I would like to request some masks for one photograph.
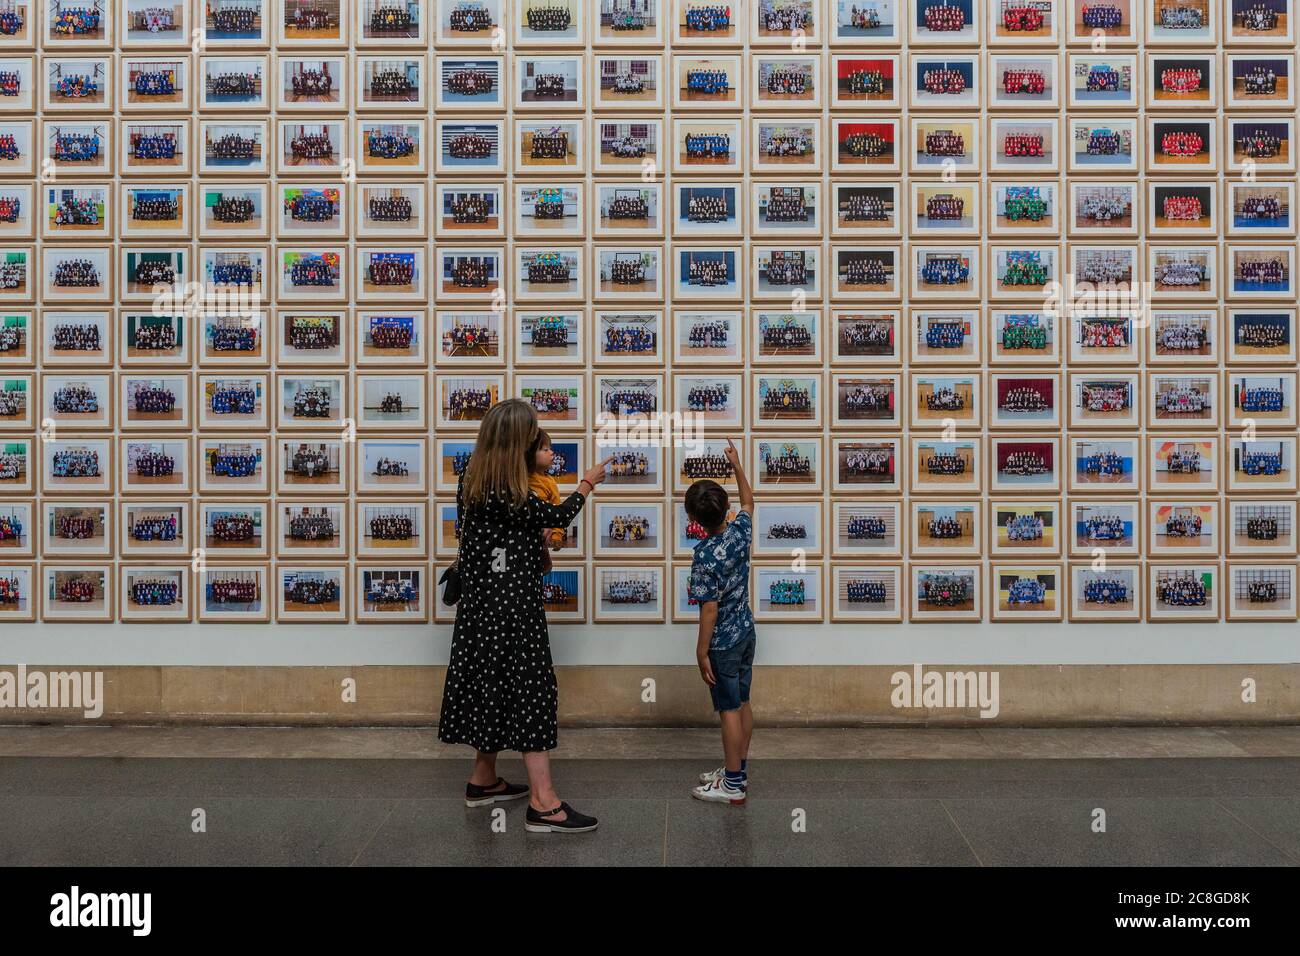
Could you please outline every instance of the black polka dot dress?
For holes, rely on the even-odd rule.
[[[459,560],[462,589],[457,611],[439,723],[439,739],[444,743],[467,744],[480,751],[548,751],[557,747],[557,689],[541,592],[542,566],[542,529],[567,527],[585,504],[585,496],[576,492],[559,505],[550,505],[531,494],[525,507],[513,511],[495,498],[479,509],[465,510],[459,486],[456,499],[462,520]]]

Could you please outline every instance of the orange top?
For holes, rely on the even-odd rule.
[[[562,503],[557,481],[551,476],[534,472],[530,476],[529,486],[532,493],[542,500],[553,505],[558,505]],[[566,537],[566,528],[547,529],[548,543],[553,546],[563,543]]]

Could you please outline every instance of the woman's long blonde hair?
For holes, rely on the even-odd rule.
[[[493,495],[513,509],[522,506],[528,499],[531,462],[527,461],[527,454],[538,432],[536,412],[529,403],[519,397],[502,401],[490,408],[481,422],[475,447],[465,470],[462,488],[463,503],[466,508],[477,508]]]

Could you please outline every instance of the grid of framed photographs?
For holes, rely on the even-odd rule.
[[[433,582],[456,552],[455,487],[485,408],[506,395],[529,399],[553,438],[561,489],[611,454],[611,478],[565,536],[544,591],[553,622],[690,621],[686,575],[700,531],[686,520],[681,496],[697,476],[731,482],[720,450],[734,437],[757,486],[753,594],[759,620],[806,622],[1296,619],[1295,9],[1292,0],[388,0],[0,0],[0,619],[297,622],[450,621]],[[650,434],[607,445],[601,425],[674,410],[699,415],[705,437],[685,447],[661,447]],[[1051,309],[1051,284],[1069,279],[1144,289],[1152,311]]]

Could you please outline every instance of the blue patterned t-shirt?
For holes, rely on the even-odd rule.
[[[689,595],[700,604],[712,601],[718,601],[718,614],[710,643],[710,651],[728,650],[755,633],[749,598],[749,563],[752,538],[752,520],[747,512],[741,510],[721,534],[711,536],[695,545],[689,583]]]

